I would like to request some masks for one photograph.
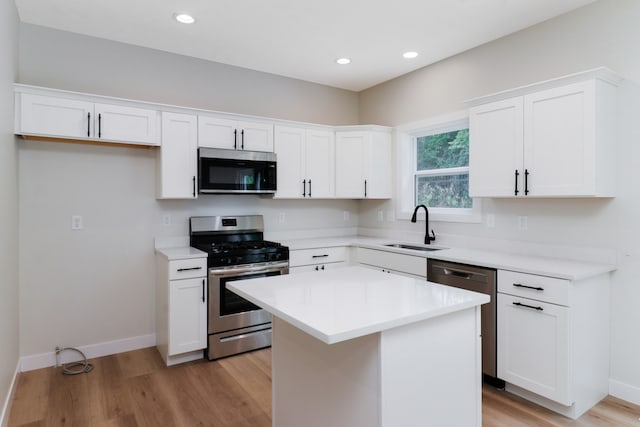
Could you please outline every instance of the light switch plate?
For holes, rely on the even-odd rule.
[[[71,229],[74,230],[82,230],[83,228],[83,217],[79,215],[73,215],[71,218]]]

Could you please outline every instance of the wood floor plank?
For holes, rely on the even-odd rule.
[[[189,426],[212,427],[271,427],[271,349],[265,349],[211,362],[204,360],[191,362],[167,368],[155,348],[148,348],[92,360],[95,369],[90,373],[70,376],[62,374],[60,369],[49,368],[20,374],[17,380],[15,394],[10,407],[8,427],[54,427],[61,426],[102,427]],[[507,392],[483,386],[483,427],[640,427],[640,407],[609,396],[577,420],[571,420]]]
[[[49,396],[49,384],[51,369],[40,369],[28,372],[20,373],[16,382],[16,390],[13,398],[9,420],[9,425],[26,425],[43,420],[45,416],[47,408]]]

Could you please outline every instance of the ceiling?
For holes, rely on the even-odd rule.
[[[226,0],[16,0],[20,18],[24,22],[194,57],[355,91],[362,90],[595,1],[592,0]],[[190,25],[181,24],[173,19],[174,14],[184,12],[195,16],[196,22]],[[404,51],[416,51],[420,55],[410,60],[401,57]],[[352,61],[350,65],[337,65],[335,59],[348,56]]]

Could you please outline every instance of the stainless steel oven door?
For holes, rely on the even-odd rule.
[[[208,334],[212,334],[271,322],[271,314],[227,289],[226,282],[279,275],[288,274],[289,266],[288,261],[210,268],[208,276],[209,286]]]

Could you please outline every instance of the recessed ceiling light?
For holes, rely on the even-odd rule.
[[[418,55],[418,53],[414,51],[409,51],[404,53],[403,52],[403,57],[407,59],[412,59],[417,57]]]
[[[181,23],[187,24],[191,24],[195,22],[195,20],[191,15],[185,14],[175,14],[174,16],[177,21]]]
[[[350,63],[352,61],[348,58],[340,58],[336,60],[336,64],[337,63],[341,65],[345,65]]]

